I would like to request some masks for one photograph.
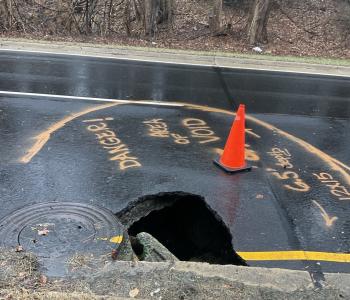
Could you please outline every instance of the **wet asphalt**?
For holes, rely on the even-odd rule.
[[[94,58],[0,52],[0,91],[8,91],[117,99],[168,101],[175,104],[181,102],[183,106],[164,106],[145,104],[120,104],[48,97],[0,95],[0,179],[1,219],[27,204],[55,201],[76,202],[100,205],[116,213],[141,196],[165,192],[182,191],[203,196],[211,207],[218,212],[231,231],[236,252],[285,251],[299,250],[338,253],[349,253],[350,247],[350,101],[350,78],[339,77],[164,64]],[[234,117],[232,113],[240,103],[245,103],[247,111],[247,135],[248,163],[253,166],[252,172],[233,175],[226,174],[211,162],[223,148]],[[307,270],[319,281],[323,272],[350,272],[349,263],[306,260],[248,260],[249,265]]]

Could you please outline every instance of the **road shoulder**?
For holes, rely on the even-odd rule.
[[[263,55],[258,60],[256,55],[248,57],[232,54],[228,54],[211,52],[206,53],[200,52],[169,49],[128,47],[124,46],[83,43],[42,41],[34,40],[4,38],[0,38],[0,50],[7,50],[46,53],[70,55],[77,55],[107,58],[136,60],[152,62],[183,64],[197,65],[201,65],[213,67],[221,67],[243,69],[265,70],[276,71],[327,75],[338,76],[350,76],[350,65],[322,64],[314,63],[314,60],[310,59],[310,63],[300,62],[297,57],[294,62],[292,58],[288,58],[287,61],[281,61],[278,57],[274,57]]]

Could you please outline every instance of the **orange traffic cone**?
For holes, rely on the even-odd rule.
[[[246,165],[245,158],[245,105],[241,104],[237,112],[236,117],[234,121],[231,129],[221,158],[214,160],[214,163],[223,169],[227,172],[232,173],[243,171],[250,171],[251,167]]]

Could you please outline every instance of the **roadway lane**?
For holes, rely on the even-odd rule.
[[[141,195],[150,195],[162,192],[181,191],[201,195],[220,214],[232,233],[234,248],[252,265],[310,270],[314,277],[322,277],[322,272],[350,272],[346,254],[337,262],[337,254],[349,253],[350,246],[349,205],[350,201],[349,108],[349,102],[346,96],[350,92],[349,79],[290,74],[205,68],[86,58],[25,54],[19,60],[19,53],[1,55],[0,90],[33,93],[42,93],[77,96],[172,101],[166,105],[89,101],[81,99],[1,94],[0,99],[0,137],[1,145],[0,186],[2,206],[1,218],[26,204],[51,201],[74,201],[101,205],[116,213]],[[251,173],[229,176],[214,166],[211,160],[221,152],[232,121],[232,110],[242,97],[248,106],[247,127],[248,160],[255,167]],[[126,146],[129,158],[126,164],[101,142],[99,131],[105,132],[104,126]],[[311,252],[294,260],[284,257],[300,250]],[[152,128],[156,125],[167,129],[163,136],[152,135]],[[261,252],[269,257],[255,259],[253,255]],[[278,251],[273,260],[271,251]],[[195,131],[204,126],[206,131]],[[176,100],[189,104],[177,104]]]
[[[270,113],[293,114],[347,118],[350,114],[350,102],[348,98],[350,91],[349,78],[288,73],[193,66],[106,59],[73,56],[0,51],[0,90],[77,96],[98,97],[113,99],[121,99],[175,101],[186,101],[193,103],[229,109],[236,108],[238,103],[246,103],[250,113]]]

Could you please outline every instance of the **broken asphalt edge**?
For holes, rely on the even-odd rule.
[[[288,72],[307,74],[313,74],[350,77],[350,67],[344,59],[344,65],[322,64],[314,63],[312,57],[309,62],[297,62],[298,58],[294,58],[297,61],[282,61],[272,56],[261,55],[261,58],[257,59],[255,54],[250,58],[239,54],[226,55],[224,53],[187,51],[181,50],[158,48],[147,48],[131,47],[106,44],[100,44],[69,42],[58,42],[9,38],[0,38],[0,50],[7,50],[70,55],[77,55],[106,58],[137,60],[141,61],[165,63],[197,65],[199,66],[220,67],[240,69]],[[291,57],[287,60],[294,60]]]

